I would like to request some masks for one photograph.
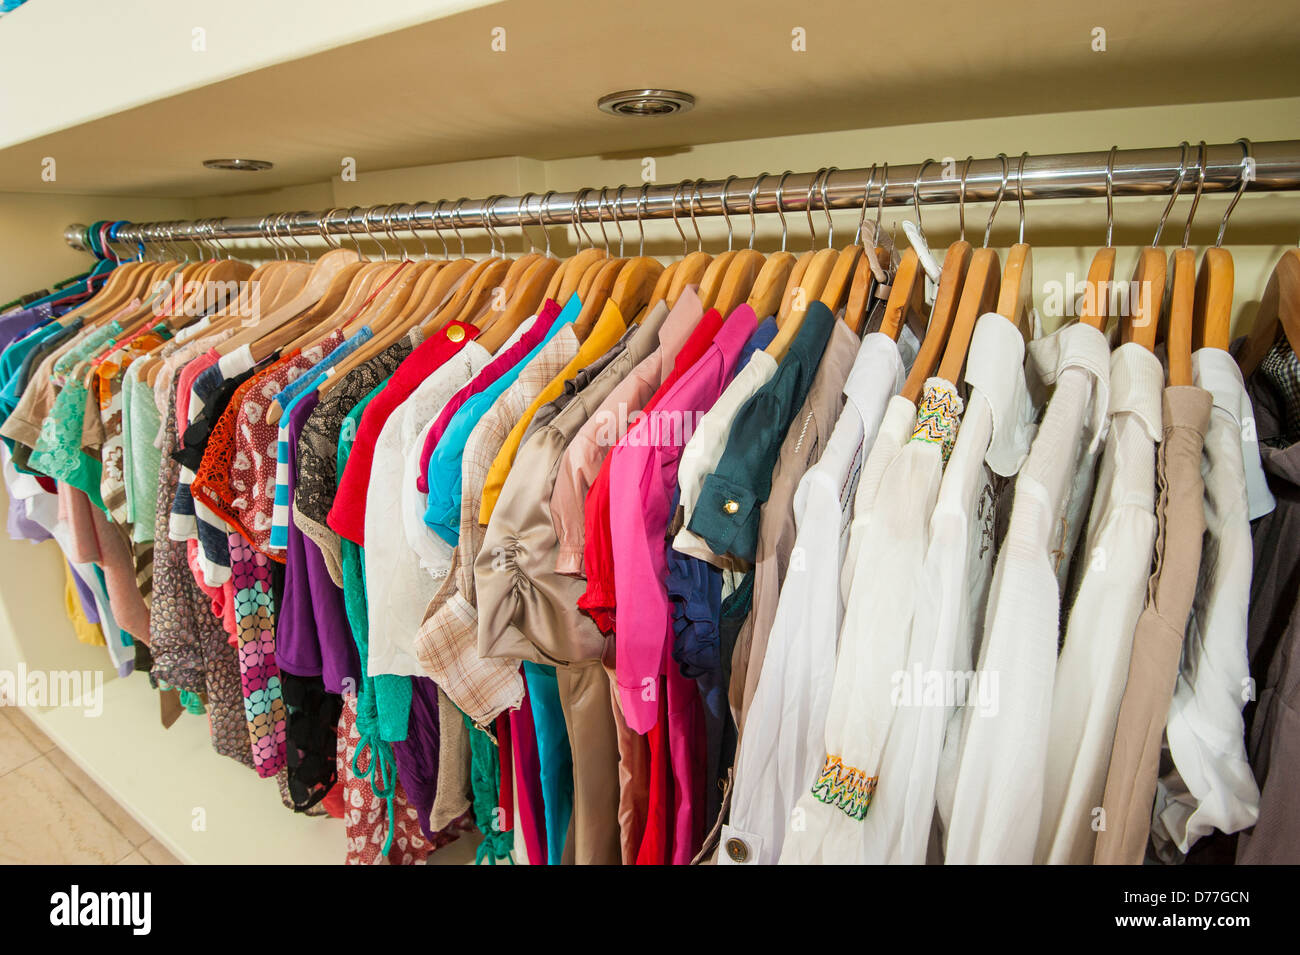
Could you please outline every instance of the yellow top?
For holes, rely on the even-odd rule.
[[[485,526],[489,521],[524,434],[537,410],[560,395],[565,382],[602,355],[618,341],[628,328],[623,317],[613,301],[609,301],[584,342],[568,365],[539,393],[507,436],[489,470],[483,491],[479,522]]]
[[[106,642],[99,624],[90,622],[82,608],[77,586],[70,566],[64,560],[65,580],[65,609],[78,641],[94,646],[105,646]]]

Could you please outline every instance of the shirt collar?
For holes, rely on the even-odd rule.
[[[1112,416],[1120,414],[1131,414],[1140,419],[1151,441],[1159,443],[1162,433],[1162,395],[1164,384],[1164,372],[1160,361],[1153,352],[1135,341],[1121,345],[1112,352],[1110,364],[1110,392],[1108,412]]]
[[[897,394],[905,384],[906,374],[898,343],[883,333],[873,332],[864,337],[843,389],[846,399],[854,405],[861,417],[865,418],[871,407],[876,406],[875,398],[881,394],[890,395]],[[887,384],[887,389],[881,386]]]
[[[1030,395],[1024,372],[1025,341],[1015,325],[997,313],[985,313],[978,321],[970,343],[965,374],[965,383],[983,395],[991,411],[992,435],[985,459],[990,469],[1000,476],[1011,476],[1018,472],[1026,457],[1036,429],[1034,425],[1036,404]]]
[[[1053,385],[1067,368],[1078,368],[1093,377],[1096,399],[1092,404],[1093,418],[1089,429],[1094,436],[1094,447],[1104,436],[1109,404],[1110,345],[1104,333],[1091,325],[1074,321],[1046,337],[1034,341],[1029,344],[1029,355],[1035,374],[1031,385],[1038,387]]]
[[[1192,354],[1194,382],[1210,393],[1215,408],[1229,415],[1240,437],[1249,515],[1251,521],[1270,512],[1275,508],[1275,500],[1269,491],[1263,470],[1252,406],[1246,392],[1240,370],[1234,358],[1225,350],[1205,346]]]

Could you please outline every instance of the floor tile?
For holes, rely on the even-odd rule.
[[[179,865],[183,864],[174,855],[155,839],[150,839],[139,847],[138,852],[152,865]]]
[[[56,748],[56,744],[43,732],[31,718],[18,707],[10,706],[0,707],[0,719],[8,718],[18,731],[41,753],[46,753]]]
[[[48,757],[40,756],[0,777],[0,864],[110,864],[125,858],[133,849],[131,843],[69,781]]]
[[[16,723],[6,715],[0,715],[0,777],[40,756],[40,750],[21,732]],[[0,712],[6,711],[9,707],[2,707]]]
[[[151,835],[135,818],[111,797],[68,756],[61,750],[57,748],[46,754],[49,759],[80,793],[88,799],[132,845],[137,847],[150,839]]]

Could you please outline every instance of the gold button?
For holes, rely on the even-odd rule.
[[[749,853],[747,845],[741,840],[737,838],[732,838],[727,840],[725,847],[729,857],[735,862],[739,864],[743,864],[747,861]]]
[[[739,504],[734,500],[727,500],[723,505],[723,510],[728,514],[734,514],[738,512],[739,508]]]
[[[453,342],[460,342],[465,336],[465,332],[460,326],[451,326],[447,331],[447,338]]]

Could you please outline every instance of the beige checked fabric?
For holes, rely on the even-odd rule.
[[[517,380],[504,391],[469,434],[462,459],[462,500],[459,542],[453,553],[451,571],[428,607],[415,642],[416,655],[427,674],[461,710],[479,725],[486,725],[500,713],[519,704],[525,690],[517,660],[480,658],[477,649],[478,620],[473,566],[486,531],[477,521],[488,470],[512,428],[542,389],[564,369],[576,354],[579,342],[570,325],[560,330],[521,372]]]

